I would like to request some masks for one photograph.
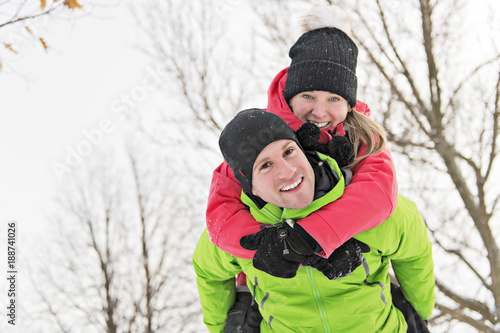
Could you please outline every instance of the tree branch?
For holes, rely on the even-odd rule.
[[[21,17],[17,17],[22,6],[19,7],[17,12],[16,13],[13,18],[6,22],[2,23],[0,23],[0,28],[4,27],[8,25],[15,24],[26,20],[30,20],[44,16],[51,13],[60,7],[64,5],[64,1],[57,3],[50,8],[44,11],[40,12],[36,14],[28,15]]]
[[[380,17],[382,22],[385,35],[390,46],[395,56],[402,68],[401,72],[406,78],[419,107],[419,109],[423,115],[428,114],[427,108],[424,102],[421,97],[414,80],[405,62],[400,55],[396,47],[391,34],[389,30],[385,16],[385,13],[381,5],[379,0],[376,1],[378,8]],[[384,51],[384,54],[388,60],[388,57]],[[377,43],[381,49],[380,44],[377,41]],[[396,70],[398,68],[395,66]]]
[[[468,316],[461,311],[461,309],[452,309],[440,303],[436,303],[436,308],[441,312],[440,316],[448,316],[457,321],[465,323],[475,328],[480,332],[489,333],[494,333],[499,332],[482,322]]]
[[[420,4],[422,19],[422,30],[424,43],[423,44],[427,59],[429,82],[429,87],[431,98],[432,112],[430,115],[429,122],[433,128],[437,131],[441,130],[442,126],[441,95],[441,90],[439,81],[438,72],[433,51],[433,39],[432,34],[433,30],[432,25],[432,8],[429,0],[420,0]]]
[[[490,309],[484,304],[480,302],[473,299],[467,298],[460,296],[447,287],[443,284],[436,278],[436,287],[445,295],[451,299],[459,305],[459,307],[463,309],[466,308],[478,313],[486,320],[496,325],[496,320],[495,315],[491,313]],[[459,311],[459,315],[463,315],[463,311]]]
[[[438,238],[434,237],[434,242],[439,246],[446,252],[454,255],[458,257],[474,274],[480,280],[484,287],[491,291],[491,287],[487,281],[481,275],[475,268],[465,257],[461,252],[460,250],[454,249],[450,249],[446,247],[440,242]]]

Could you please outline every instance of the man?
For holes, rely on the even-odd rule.
[[[241,198],[257,221],[263,223],[261,232],[241,239],[243,247],[257,250],[253,261],[234,257],[214,246],[205,231],[201,236],[193,258],[205,323],[211,332],[223,332],[228,310],[235,304],[236,292],[234,276],[242,271],[246,274],[248,286],[263,318],[259,328],[263,332],[407,332],[408,325],[404,314],[393,305],[388,271],[391,262],[403,294],[423,320],[430,317],[435,302],[433,266],[431,247],[425,226],[413,203],[399,195],[396,211],[379,226],[355,236],[354,247],[347,248],[344,258],[351,256],[353,264],[322,258],[316,255],[316,244],[309,242],[303,231],[295,229],[293,221],[304,217],[324,205],[341,197],[344,187],[344,176],[334,160],[326,156],[303,151],[293,130],[280,118],[264,110],[253,109],[240,112],[226,127],[221,135],[219,143],[225,159],[243,188]],[[275,256],[277,250],[286,253],[288,262],[275,261],[278,268],[273,276],[263,271],[274,273],[271,267],[258,267],[264,262],[258,259],[263,256]],[[357,263],[361,250],[370,251],[362,254],[362,266]],[[259,244],[275,244],[264,248]]]

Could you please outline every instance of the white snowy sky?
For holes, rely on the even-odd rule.
[[[30,234],[36,234],[44,219],[45,211],[49,208],[53,191],[60,180],[53,168],[54,163],[66,164],[69,149],[82,151],[110,141],[118,133],[123,122],[112,109],[113,104],[134,87],[140,84],[145,74],[146,59],[136,48],[135,25],[126,1],[120,1],[116,7],[98,9],[91,15],[71,21],[61,19],[41,24],[37,27],[49,46],[48,52],[44,51],[39,43],[28,39],[22,41],[17,47],[18,54],[4,60],[4,69],[0,74],[0,139],[1,151],[0,176],[0,212],[3,236],[5,221],[17,220],[21,239]],[[105,133],[101,141],[95,132],[93,137],[96,144],[89,145],[86,134],[102,126],[101,122],[109,120]]]

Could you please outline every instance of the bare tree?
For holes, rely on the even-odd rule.
[[[500,83],[500,46],[497,38],[499,31],[498,7],[492,1],[473,5],[464,1],[426,0],[406,2],[386,0],[333,1],[319,0],[286,2],[261,0],[252,3],[264,29],[259,35],[276,48],[278,54],[282,54],[293,32],[291,19],[306,6],[335,5],[351,16],[354,36],[360,48],[358,71],[360,87],[358,96],[370,105],[375,119],[381,121],[388,131],[392,149],[398,160],[400,191],[407,194],[418,202],[434,239],[438,297],[435,313],[431,321],[434,327],[449,331],[454,327],[459,331],[464,324],[483,332],[500,332],[500,255],[497,238],[500,231],[498,207],[500,192],[494,183],[499,170],[498,155]]]
[[[278,55],[271,62],[288,64],[287,60],[276,60],[285,56],[286,44],[295,39],[292,19],[306,6],[334,4],[352,16],[354,35],[360,49],[358,73],[360,87],[358,97],[370,105],[375,120],[381,121],[388,131],[397,166],[400,191],[415,200],[426,219],[434,240],[438,298],[436,310],[431,322],[434,328],[450,331],[468,326],[482,332],[498,332],[500,308],[500,253],[495,236],[499,235],[498,214],[499,190],[493,183],[498,172],[498,149],[500,85],[498,39],[498,7],[468,3],[464,1],[440,0],[400,1],[384,0],[331,1],[323,0],[271,1],[267,0],[253,1],[250,8],[261,20],[254,35],[263,38],[247,42],[259,50],[251,62],[227,60],[228,45],[232,54],[240,56],[245,43],[237,39],[222,39],[230,25],[219,25],[228,21],[226,10],[222,18],[214,16],[221,4],[239,8],[247,3],[229,1],[199,2],[193,7],[189,2],[172,0],[160,2],[151,0],[138,17],[150,41],[145,48],[152,60],[170,75],[169,85],[165,87],[165,93],[174,106],[162,109],[163,126],[189,124],[180,140],[177,132],[169,132],[169,136],[149,135],[167,147],[175,143],[191,144],[213,151],[216,144],[208,138],[216,138],[227,118],[238,110],[255,74],[245,76],[243,88],[230,79],[242,77],[234,74],[227,76],[227,81],[222,77],[245,62],[265,71],[269,78],[283,66],[270,70],[268,54]],[[268,83],[255,89],[265,92]],[[240,17],[235,9],[230,15]],[[196,141],[185,141],[194,136]],[[144,126],[143,132],[151,134]]]
[[[121,306],[117,269],[127,262],[118,254],[125,254],[123,238],[124,221],[116,214],[122,198],[118,190],[120,186],[116,182],[110,175],[112,169],[104,163],[103,170],[94,169],[85,174],[81,174],[66,183],[60,194],[59,210],[53,220],[55,228],[50,241],[51,247],[45,256],[53,259],[49,266],[45,261],[39,269],[33,282],[42,302],[47,305],[47,309],[61,332],[98,331],[117,332],[119,311]]]
[[[190,206],[202,207],[201,201],[203,197],[200,193],[191,193],[189,183],[196,183],[196,179],[187,180],[185,175],[181,176],[180,170],[182,165],[175,165],[176,155],[160,158],[147,158],[144,152],[140,153],[137,147],[128,149],[128,154],[135,190],[133,195],[137,204],[140,229],[140,259],[142,275],[138,277],[142,285],[142,294],[134,301],[134,307],[144,320],[145,328],[140,330],[147,333],[176,331],[189,332],[189,322],[201,313],[193,305],[197,304],[196,287],[187,283],[193,279],[185,277],[191,272],[191,254],[200,230],[194,227],[198,218],[192,217],[204,213],[202,209],[194,209]],[[159,165],[164,172],[151,172],[151,165]],[[159,154],[153,150],[146,153],[154,156]]]
[[[200,317],[200,311],[193,303],[197,303],[195,283],[190,264],[194,241],[201,230],[193,227],[195,219],[193,215],[201,210],[192,209],[191,204],[200,206],[199,202],[203,196],[191,193],[186,197],[183,187],[192,185],[178,177],[175,158],[165,156],[155,150],[130,145],[125,154],[105,152],[89,167],[72,173],[71,186],[69,178],[64,184],[54,222],[57,222],[50,254],[52,265],[41,264],[33,281],[43,307],[41,314],[51,314],[52,325],[62,332],[191,332],[200,328],[201,321],[192,319]]]
[[[491,2],[479,11],[468,2],[425,0],[406,2],[367,0],[342,3],[342,8],[347,8],[353,17],[354,33],[361,50],[366,56],[359,66],[367,79],[363,85],[366,96],[374,96],[375,103],[370,102],[376,118],[381,119],[389,134],[394,151],[405,158],[405,167],[399,178],[400,190],[417,197],[434,239],[437,283],[439,295],[432,323],[451,329],[456,322],[465,323],[481,332],[500,332],[500,253],[497,239],[499,231],[498,216],[499,188],[493,184],[498,178],[498,169],[500,105],[500,53],[498,41],[498,7]]]
[[[150,43],[143,48],[151,57],[155,73],[169,78],[163,88],[167,103],[162,104],[159,120],[149,127],[147,118],[139,111],[131,114],[144,135],[160,145],[161,149],[130,148],[124,157],[111,156],[96,159],[86,172],[78,173],[74,169],[75,183],[64,182],[61,202],[53,220],[60,221],[52,255],[57,265],[39,269],[40,274],[33,282],[44,306],[43,313],[48,313],[61,332],[93,332],[198,332],[202,324],[194,274],[190,260],[197,240],[204,226],[204,214],[211,170],[220,161],[215,141],[228,118],[241,109],[245,98],[251,98],[256,80],[251,75],[254,47],[250,44],[247,52],[240,46],[228,53],[226,36],[229,31],[223,21],[232,11],[231,3],[213,7],[213,2],[205,1],[194,4],[188,1],[149,1],[142,7],[133,7]],[[192,154],[185,152],[193,147]]]
[[[192,146],[218,152],[214,150],[216,139],[228,119],[242,108],[245,102],[252,99],[259,81],[255,67],[255,38],[246,26],[233,21],[248,16],[239,9],[241,1],[221,0],[213,1],[149,0],[144,4],[136,5],[133,9],[139,24],[146,37],[142,48],[149,57],[155,68],[165,74],[169,79],[161,89],[168,103],[159,110],[161,120],[155,123],[155,127],[162,126],[164,134],[153,134],[154,127],[141,126],[142,131],[149,135],[151,139],[169,147],[173,145]],[[139,124],[143,124],[143,119],[138,118]]]

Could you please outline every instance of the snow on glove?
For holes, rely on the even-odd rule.
[[[239,242],[243,248],[250,250],[257,250],[253,258],[253,263],[254,267],[273,276],[283,278],[290,278],[294,277],[300,264],[306,257],[314,254],[314,249],[302,236],[287,223],[280,222],[274,225],[261,225],[261,231],[251,235],[242,237]]]
[[[346,166],[354,160],[354,149],[353,145],[349,139],[346,131],[345,136],[341,135],[337,136],[332,135],[332,140],[328,143],[318,143],[321,133],[319,128],[315,125],[311,123],[305,123],[297,130],[296,134],[301,145],[306,150],[311,150],[320,152],[333,158],[341,168]]]
[[[332,280],[342,278],[349,275],[358,267],[362,264],[363,258],[362,253],[371,251],[370,250],[369,246],[361,242],[351,238],[333,252],[328,259],[316,255],[308,256],[301,264],[305,266],[310,266],[322,272],[328,279]]]
[[[252,294],[247,290],[237,292],[236,300],[233,306],[228,313],[224,333],[256,333],[260,332],[260,324],[262,320],[262,317],[255,302],[252,302]]]

